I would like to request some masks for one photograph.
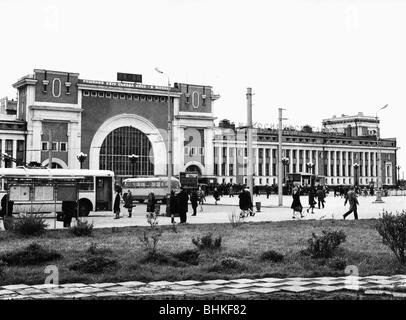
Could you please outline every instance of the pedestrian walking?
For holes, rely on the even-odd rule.
[[[196,216],[196,213],[197,209],[196,211],[198,204],[198,194],[196,190],[194,190],[191,192],[190,199],[192,207],[193,211],[193,212],[192,216]]]
[[[62,202],[63,222],[63,226],[66,228],[70,227],[73,216],[76,216],[77,214],[76,209],[77,211],[77,205],[76,201],[64,201]]]
[[[200,205],[200,212],[204,211],[203,210],[203,204],[205,200],[205,193],[203,189],[202,189],[200,185],[197,193],[198,195],[198,202]]]
[[[291,205],[291,209],[293,209],[293,214],[292,219],[296,218],[296,217],[295,213],[298,212],[300,213],[300,217],[302,218],[304,217],[302,213],[303,209],[302,205],[300,201],[300,188],[297,186],[295,186],[292,190],[292,196],[293,200]]]
[[[320,185],[317,189],[316,194],[318,201],[318,209],[320,209],[320,205],[321,203],[323,210],[325,206],[324,207],[325,199],[325,193],[322,187]]]
[[[147,199],[147,212],[150,214],[155,214],[156,201],[155,196],[153,192],[150,192]]]
[[[132,216],[132,212],[133,208],[135,205],[133,203],[132,194],[130,190],[128,190],[127,193],[123,194],[124,206],[128,211],[128,217],[131,218]]]
[[[180,217],[180,223],[186,223],[187,218],[188,206],[189,197],[187,193],[184,188],[181,187],[181,191],[177,196],[177,200],[178,210]]]
[[[220,199],[219,194],[219,192],[217,188],[214,188],[213,195],[213,196],[215,200],[215,205],[217,205],[217,203]]]
[[[245,188],[244,187],[239,195],[239,208],[243,211],[245,211],[250,210],[252,213],[253,205],[251,197],[251,194],[248,187]]]
[[[234,191],[233,186],[234,185],[230,184],[229,189],[229,197],[234,197]]]
[[[343,215],[343,219],[345,220],[345,219],[349,214],[354,213],[354,219],[357,220],[358,220],[357,208],[357,205],[359,205],[357,198],[357,196],[354,190],[354,187],[351,187],[347,194],[344,206],[349,202],[350,206],[348,211]]]
[[[266,185],[266,192],[267,198],[268,200],[271,192],[271,188],[267,183]]]
[[[309,213],[309,209],[311,209],[311,214],[314,214],[314,208],[316,203],[315,198],[316,192],[314,186],[310,187],[308,194],[308,198],[309,208],[307,208],[307,213]]]
[[[113,219],[119,219],[120,217],[120,205],[121,199],[119,189],[117,189],[115,198],[113,208],[115,214],[115,218]]]
[[[175,194],[174,190],[171,190],[169,201],[169,209],[171,217],[171,223],[175,223],[175,218],[174,220],[175,215],[177,212],[177,198],[175,195]]]

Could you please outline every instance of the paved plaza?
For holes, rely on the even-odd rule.
[[[187,218],[187,223],[194,224],[219,223],[230,223],[229,216],[235,213],[239,214],[238,201],[238,195],[233,197],[223,196],[216,206],[212,196],[207,196],[207,201],[203,207],[203,212],[198,208],[196,216],[191,216],[192,210],[190,203]],[[133,210],[133,214],[132,218],[128,218],[128,214],[126,209],[122,207],[121,212],[122,218],[115,220],[112,212],[91,212],[88,218],[82,218],[93,223],[95,228],[138,226],[147,226],[146,213],[146,204],[138,204]],[[254,196],[254,202],[261,202],[261,212],[256,213],[254,217],[245,218],[247,222],[275,221],[281,221],[292,220],[292,210],[289,208],[292,200],[291,196],[284,196],[283,201],[283,207],[278,207],[278,195],[271,195],[268,200],[265,194],[258,197]],[[383,198],[384,203],[373,203],[376,197],[368,196],[366,197],[360,196],[358,212],[359,219],[365,219],[378,218],[383,210],[395,212],[399,212],[406,208],[406,196],[392,196]],[[329,195],[326,199],[325,209],[315,209],[314,214],[308,213],[304,210],[304,220],[317,219],[342,219],[342,215],[349,209],[349,203],[344,207],[344,198]],[[48,215],[48,219],[49,228],[63,228],[62,222],[58,222],[54,223],[53,215]],[[170,225],[171,219],[162,214],[158,219],[160,225]],[[307,196],[302,196],[301,201],[304,208],[306,209],[308,205],[308,200]],[[161,205],[161,213],[165,212],[165,205]],[[354,215],[350,215],[347,219],[352,220]],[[179,222],[179,218],[175,217],[176,222]]]
[[[22,284],[16,285],[9,285],[0,287],[0,300],[21,299],[76,299],[128,297],[132,298],[149,296],[158,299],[163,296],[175,296],[189,298],[193,296],[202,299],[206,297],[211,298],[217,295],[228,296],[232,298],[270,294],[278,292],[298,293],[314,291],[327,293],[345,290],[367,294],[385,294],[400,298],[406,298],[406,275],[397,275],[393,276],[378,276],[358,277],[354,276],[338,277],[297,278],[277,278],[243,279],[224,280],[220,279],[203,281],[196,281],[190,280],[173,282],[163,281],[156,281],[147,283],[136,281],[132,281],[117,283],[100,283],[90,284],[74,283],[58,285],[51,284],[29,285]]]

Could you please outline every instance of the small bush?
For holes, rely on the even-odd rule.
[[[93,232],[93,223],[90,223],[89,225],[88,221],[82,221],[78,220],[76,225],[74,226],[70,229],[73,235],[74,234],[76,236],[92,236]]]
[[[1,260],[0,261],[0,278],[3,276],[5,267],[7,267],[7,263],[6,263]]]
[[[112,250],[108,248],[100,248],[96,243],[92,243],[89,247],[86,252],[91,255],[101,255],[112,254]]]
[[[148,254],[142,258],[139,262],[142,264],[149,263],[153,263],[163,265],[182,266],[186,266],[186,264],[182,262],[181,262],[174,258],[160,253],[156,253],[154,254]]]
[[[92,255],[92,256],[79,259],[78,261],[68,267],[68,268],[74,271],[86,273],[100,273],[105,271],[106,269],[117,265],[117,261],[116,259],[104,257],[100,255]]]
[[[174,258],[180,261],[190,264],[194,265],[198,265],[199,263],[199,252],[195,250],[185,250],[178,253],[173,254]]]
[[[147,253],[147,257],[152,257],[156,255],[157,253],[157,249],[160,238],[162,234],[161,230],[158,230],[153,232],[149,232],[143,231],[143,236],[139,237],[139,239],[141,243],[144,247],[144,251],[148,252]]]
[[[347,260],[343,257],[333,257],[333,258],[328,260],[326,265],[332,269],[337,270],[343,270],[346,268],[347,264]]]
[[[45,232],[48,225],[44,219],[43,215],[35,214],[21,214],[16,218],[12,218],[10,223],[9,230],[17,234],[25,236],[37,236],[42,234]]]
[[[244,267],[242,263],[238,260],[234,258],[230,257],[225,257],[227,258],[223,258],[220,262],[221,266],[225,269],[243,269]]]
[[[375,227],[378,232],[381,236],[384,244],[388,246],[395,255],[400,264],[404,265],[406,262],[405,250],[406,248],[406,211],[402,210],[401,214],[394,214],[384,211],[381,218],[379,218],[377,222]]]
[[[212,233],[209,233],[202,237],[192,238],[192,243],[201,250],[210,249],[219,249],[221,246],[222,242],[222,238],[221,236],[214,238],[213,237]]]
[[[270,261],[277,263],[283,261],[284,257],[284,255],[273,250],[270,250],[263,252],[260,257],[261,260]]]
[[[11,266],[17,266],[36,265],[58,259],[62,258],[62,255],[54,251],[46,249],[35,243],[33,243],[28,246],[20,250],[15,251],[6,253],[0,256],[0,260],[1,260]]]
[[[345,242],[346,236],[343,230],[322,230],[322,235],[320,236],[312,232],[312,238],[308,239],[308,246],[307,250],[310,255],[314,258],[331,258],[341,243]]]

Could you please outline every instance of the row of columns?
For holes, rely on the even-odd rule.
[[[363,167],[361,177],[377,177],[377,151],[348,151],[325,149],[324,152],[327,152],[327,177],[352,177],[354,173],[353,163],[357,163]],[[295,148],[287,148],[283,150],[283,156],[290,158],[288,173],[311,172],[306,167],[307,162],[312,162],[314,165],[313,173],[324,175],[324,168],[319,169],[321,158],[319,160],[319,152],[324,157],[323,150],[315,150]],[[237,155],[237,148],[244,150],[244,147],[225,147],[226,154],[223,156],[223,146],[216,147],[217,160],[217,176],[234,176],[237,174],[237,167],[236,163]],[[277,148],[255,148],[254,153],[255,158],[254,171],[255,175],[259,176],[259,168],[260,164],[259,157],[259,149],[262,149],[262,173],[260,176],[277,176],[277,165],[274,173],[273,163],[278,157],[273,158],[272,153],[277,152]],[[233,173],[230,175],[229,164],[233,164]],[[225,170],[222,170],[223,158],[225,155]],[[232,150],[233,162],[230,161],[230,148]],[[266,167],[267,163],[269,167],[269,174],[266,174]],[[302,161],[302,169],[300,172],[300,158]],[[266,161],[268,153],[268,164]]]

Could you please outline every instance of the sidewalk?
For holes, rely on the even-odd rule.
[[[275,278],[219,280],[195,281],[191,280],[174,282],[160,281],[146,283],[135,281],[116,283],[110,283],[84,284],[78,283],[64,284],[59,286],[51,284],[31,285],[9,285],[0,287],[0,300],[8,299],[70,299],[136,297],[153,296],[158,299],[162,296],[182,296],[186,299],[191,296],[198,297],[221,295],[238,296],[250,294],[271,294],[277,292],[285,292],[300,293],[306,291],[330,292],[343,290],[360,291],[366,294],[386,294],[401,298],[406,298],[406,275],[395,275],[393,276],[375,276],[359,277],[355,276],[339,277],[295,278],[287,278],[283,279]],[[395,288],[403,289],[403,293],[391,291]]]

